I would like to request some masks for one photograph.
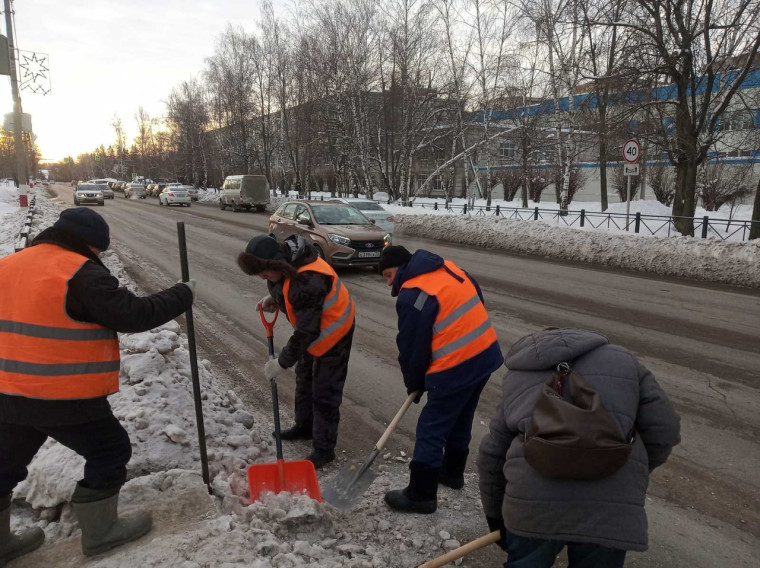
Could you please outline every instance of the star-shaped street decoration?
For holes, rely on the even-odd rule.
[[[20,69],[19,87],[21,91],[29,91],[36,94],[46,95],[50,93],[49,59],[47,54],[44,54],[35,52],[19,51],[19,71]]]

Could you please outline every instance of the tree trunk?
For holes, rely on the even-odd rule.
[[[753,222],[751,226],[749,238],[751,240],[755,239],[760,238],[760,179],[758,182],[754,199],[754,204],[752,216],[752,220]]]
[[[697,165],[694,159],[687,159],[676,164],[676,181],[675,194],[673,204],[673,217],[679,217],[673,221],[678,231],[685,236],[694,236],[694,216],[696,204],[695,199],[697,172]]]
[[[604,133],[599,144],[599,157],[600,179],[600,189],[601,209],[602,213],[608,209],[607,180],[607,162],[606,158],[607,154],[607,144]]]

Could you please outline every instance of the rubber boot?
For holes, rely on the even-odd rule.
[[[446,449],[444,453],[443,465],[438,482],[453,489],[462,489],[464,485],[464,472],[469,452],[469,449],[463,450],[456,450]]]
[[[292,427],[284,430],[281,430],[280,434],[281,440],[312,440],[312,432],[311,428],[304,427],[297,424]],[[275,437],[275,432],[272,432],[272,436]]]
[[[32,551],[36,549],[42,545],[46,536],[40,527],[33,527],[15,535],[10,531],[11,496],[9,495],[0,499],[0,566],[4,566],[9,561]]]
[[[119,518],[117,512],[120,487],[101,490],[96,490],[85,488],[78,484],[72,498],[72,504],[82,532],[82,551],[85,556],[93,556],[139,538],[151,530],[152,522],[151,514],[144,511],[139,511],[127,517]]]
[[[336,458],[335,453],[333,449],[323,449],[313,448],[312,452],[304,459],[311,461],[314,465],[315,469],[318,469],[331,462]]]
[[[406,489],[390,491],[385,494],[385,501],[388,506],[396,511],[423,514],[431,514],[437,510],[437,494],[438,478],[440,474],[440,468],[432,468],[420,463],[412,461],[410,465],[410,482]]]

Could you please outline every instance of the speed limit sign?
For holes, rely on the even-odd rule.
[[[629,163],[634,164],[638,162],[640,155],[641,151],[641,147],[639,143],[636,139],[629,139],[624,143],[623,148],[623,156],[625,161]]]

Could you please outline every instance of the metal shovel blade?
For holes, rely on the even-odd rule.
[[[378,474],[369,468],[362,470],[364,463],[357,461],[355,462],[349,462],[342,471],[337,474],[330,484],[322,493],[323,500],[329,503],[338,509],[345,510],[351,509],[369,487],[377,476]]]

